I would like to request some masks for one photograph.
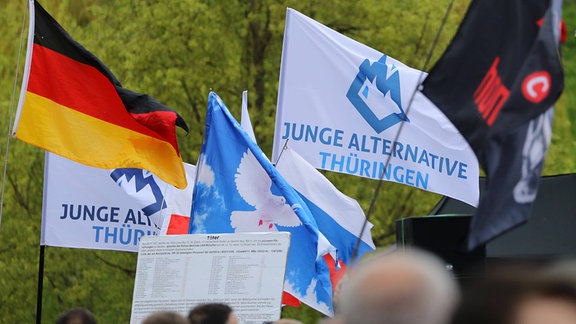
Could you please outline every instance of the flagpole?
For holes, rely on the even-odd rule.
[[[13,117],[17,87],[18,79],[18,74],[20,70],[20,67],[25,30],[25,26],[28,4],[24,10],[24,14],[23,14],[21,31],[19,48],[18,52],[17,61],[14,77],[13,89],[11,97],[11,107],[9,113],[9,125],[13,124]],[[12,135],[12,129],[8,126],[8,133],[6,139],[6,146],[4,158],[3,172],[2,179],[0,197],[0,225],[1,227],[2,219],[4,198],[8,161],[11,133]]]
[[[161,233],[162,227],[164,223],[164,219],[166,215],[164,213],[164,207],[166,202],[166,198],[167,192],[171,185],[167,183],[166,184],[165,189],[163,193],[162,199],[160,207],[160,213],[158,216],[158,224],[154,224],[156,233],[156,235],[160,235]]]
[[[439,37],[450,13],[453,6],[454,0],[451,0],[446,10],[431,47],[427,55],[419,76],[417,84],[418,85],[413,91],[407,106],[405,115],[407,117],[413,101],[416,94],[420,89],[424,74],[431,59],[432,54],[438,42]],[[383,181],[383,179],[390,161],[392,154],[389,154],[386,160],[373,195],[367,211],[365,220],[364,221],[360,232],[356,241],[352,255],[350,264],[354,266],[357,256],[362,236],[365,231]],[[393,143],[396,143],[402,130],[404,123],[401,122]]]
[[[283,153],[287,148],[287,144],[289,140],[289,138],[287,138],[283,146],[281,151],[280,152],[278,157],[273,165],[276,166],[278,163]]]
[[[43,287],[44,267],[45,245],[40,245],[39,265],[38,276],[37,298],[36,317],[36,322],[37,324],[41,324],[42,312],[42,301]]]

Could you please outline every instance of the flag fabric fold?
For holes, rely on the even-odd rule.
[[[196,166],[184,162],[188,186],[183,189],[178,189],[168,184],[160,179],[152,173],[146,170],[129,168],[119,168],[110,171],[110,177],[131,199],[134,205],[139,206],[144,215],[150,218],[154,218],[157,233],[162,235],[167,234],[186,234],[188,231],[191,208],[193,190],[196,174]]]
[[[354,256],[358,260],[363,254],[376,250],[371,234],[372,224],[368,222],[363,230],[362,228],[366,219],[363,210],[357,201],[343,194],[325,177],[294,151],[287,146],[276,165],[278,171],[297,192],[310,209],[320,231],[337,250],[339,259],[349,266]],[[358,251],[353,255],[357,243],[359,243]]]
[[[242,92],[241,117],[240,123],[243,130],[244,129],[250,138],[256,143],[257,143],[252,125],[248,111],[248,93],[246,90]],[[282,305],[287,306],[299,307],[301,305],[301,301],[284,290],[282,300]],[[334,282],[331,280],[332,285],[334,286]],[[328,265],[330,272],[330,265]],[[329,277],[332,278],[332,275]]]
[[[521,126],[513,133],[506,136],[501,140],[494,140],[488,141],[485,147],[487,182],[483,197],[472,219],[466,247],[471,250],[483,244],[528,220],[532,210],[532,206],[537,194],[545,158],[551,139],[552,130],[553,108]]]
[[[277,160],[287,139],[290,147],[316,168],[368,178],[394,182],[449,196],[474,206],[478,204],[479,190],[479,170],[477,160],[466,141],[440,110],[425,97],[418,93],[411,99],[424,74],[385,54],[347,37],[292,9],[287,9],[272,160]]]
[[[551,139],[552,107],[564,88],[563,73],[558,50],[561,21],[561,0],[542,1],[538,0],[513,0],[509,1],[487,0],[474,0],[471,5],[451,44],[423,82],[422,93],[443,111],[470,144],[487,176],[486,192],[473,217],[467,244],[469,251],[527,220],[536,195],[545,157]]]
[[[353,258],[358,261],[364,254],[376,250],[372,239],[371,232],[373,225],[367,221],[363,211],[358,202],[339,191],[328,179],[288,146],[285,146],[275,166],[280,173],[296,191],[309,207],[320,231],[338,251],[335,261],[332,256],[327,255],[324,257],[330,270],[330,276],[333,289],[337,286],[339,281],[345,273]],[[255,137],[247,106],[247,92],[243,92],[241,126],[255,142]]]
[[[109,169],[123,167],[149,170],[165,181],[179,188],[186,188],[186,178],[177,144],[175,127],[179,126],[187,131],[188,127],[177,113],[148,96],[125,89],[110,71],[99,59],[70,37],[62,27],[35,1],[30,0],[30,27],[26,63],[18,109],[13,130],[13,134],[16,138],[80,163],[94,167]]]
[[[261,150],[232,116],[220,98],[213,92],[209,94],[205,136],[197,166],[198,170],[193,196],[193,205],[189,233],[226,233],[243,232],[286,231],[291,233],[291,239],[284,290],[308,305],[328,315],[332,314],[331,288],[328,269],[322,257],[334,249],[319,232],[317,225],[306,204],[273,166]]]
[[[247,91],[243,91],[242,95],[241,114],[241,118],[240,122],[242,127],[247,133],[252,140],[256,143],[257,143],[254,131],[252,125],[250,117],[248,111],[248,93]]]

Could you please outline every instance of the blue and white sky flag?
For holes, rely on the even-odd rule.
[[[366,253],[376,250],[372,239],[371,232],[373,225],[367,221],[366,228],[362,229],[366,218],[362,209],[358,202],[342,193],[323,175],[286,144],[275,166],[280,173],[297,192],[306,203],[318,225],[320,231],[338,251],[338,259],[349,265],[354,253],[357,243],[359,243],[356,260]],[[241,126],[256,143],[255,137],[248,110],[248,104],[247,91],[244,90],[242,100]],[[357,242],[361,233],[361,241]]]
[[[349,265],[353,256],[354,250],[361,232],[361,238],[356,256],[357,261],[363,254],[376,250],[371,235],[372,224],[368,222],[362,233],[362,227],[367,218],[358,202],[342,193],[325,177],[293,150],[287,147],[282,154],[276,165],[277,169],[300,195],[311,211],[318,225],[319,229],[338,251],[338,259]]]
[[[332,295],[328,269],[321,255],[330,252],[327,242],[319,232],[318,227],[305,203],[274,167],[254,141],[248,135],[230,113],[222,101],[214,92],[209,95],[205,137],[198,164],[197,182],[194,188],[192,216],[189,233],[221,233],[285,231],[291,233],[291,244],[288,258],[284,290],[310,306],[328,315],[332,314]],[[327,247],[319,249],[319,245]]]

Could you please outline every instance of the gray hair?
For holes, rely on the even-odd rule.
[[[460,296],[457,284],[443,262],[435,256],[420,250],[411,249],[386,253],[375,253],[360,262],[356,269],[351,270],[349,281],[342,286],[341,307],[341,317],[346,324],[442,324],[448,322],[458,302]]]

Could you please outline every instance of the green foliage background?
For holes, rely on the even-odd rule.
[[[210,88],[218,92],[236,117],[240,115],[240,93],[249,90],[251,115],[258,141],[267,155],[271,152],[285,15],[286,8],[291,7],[355,39],[419,69],[424,69],[424,63],[449,1],[445,0],[348,1],[282,0],[182,0],[178,1],[142,0],[46,0],[41,3],[72,36],[102,60],[129,89],[149,94],[178,111],[192,128],[189,135],[179,134],[179,143],[184,162],[196,163],[203,135],[206,100]],[[19,141],[5,139],[0,142],[3,159],[7,162],[0,240],[0,323],[32,323],[35,319],[42,199],[43,151]],[[83,306],[92,310],[102,323],[127,323],[129,319],[136,262],[136,253],[46,247],[42,321],[52,323],[59,313],[74,306]],[[576,1],[567,0],[564,7],[569,36],[563,49],[567,89],[556,107],[553,138],[544,173],[553,174],[576,172],[576,95],[571,91],[576,85],[576,46],[573,34],[576,17]],[[1,129],[7,137],[17,98],[25,48],[21,43],[23,26],[27,29],[26,0],[0,0],[3,9],[0,14],[0,118]],[[427,214],[441,196],[406,186],[384,182],[370,221],[374,223],[373,236],[378,246],[384,247],[394,242],[394,221],[400,218]],[[359,201],[366,211],[376,186],[376,181],[331,173],[325,173],[340,190]],[[431,61],[439,57],[453,35],[470,1],[456,0]],[[285,309],[283,314],[312,324],[321,316],[307,307]]]

